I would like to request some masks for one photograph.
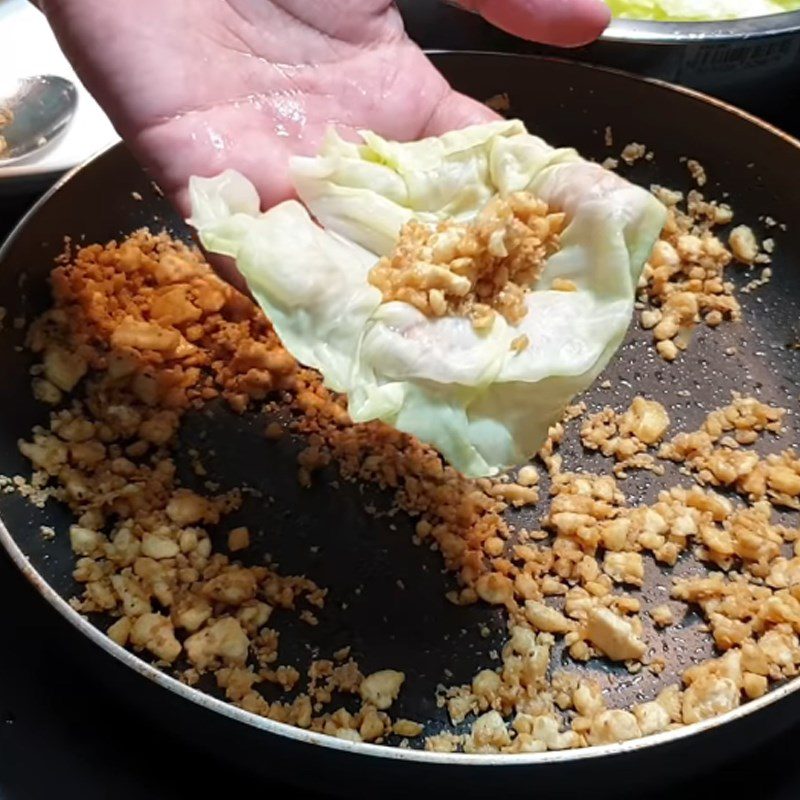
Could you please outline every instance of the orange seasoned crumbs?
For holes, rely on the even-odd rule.
[[[380,260],[370,273],[369,282],[381,290],[384,302],[399,301],[409,303],[430,317],[467,316],[477,330],[490,328],[497,313],[515,325],[527,314],[525,295],[538,280],[547,258],[559,248],[561,232],[565,223],[564,213],[551,213],[546,203],[526,191],[493,198],[473,222],[463,224],[450,221],[441,222],[435,228],[413,219],[404,226],[394,252]]]
[[[185,411],[222,395],[236,412],[277,392],[294,390],[299,370],[256,307],[217,278],[194,250],[164,235],[139,231],[123,242],[85,247],[64,256],[52,274],[54,306],[31,326],[27,344],[42,358],[34,379],[40,397],[56,405],[46,426],[38,427],[19,446],[34,468],[32,481],[4,480],[4,491],[16,490],[39,504],[52,497],[66,503],[75,517],[68,536],[76,559],[73,576],[83,588],[71,604],[82,613],[104,612],[115,618],[107,632],[117,644],[150,653],[158,665],[189,663],[177,675],[191,685],[209,671],[230,701],[257,714],[318,730],[341,729],[342,715],[313,712],[308,695],[299,694],[292,702],[267,701],[256,687],[266,680],[288,691],[300,680],[296,668],[278,665],[278,634],[267,625],[275,609],[293,611],[308,621],[324,607],[326,591],[304,576],[285,576],[268,566],[246,566],[232,559],[248,550],[251,531],[241,526],[227,532],[227,554],[213,551],[209,528],[241,505],[242,492],[237,489],[221,494],[201,494],[179,486],[174,459],[177,432]],[[336,686],[344,685],[344,670],[356,691],[362,675],[342,665],[335,675]],[[356,735],[369,711],[366,706],[347,723]],[[67,397],[82,382],[82,396]],[[274,426],[266,433],[276,439]]]

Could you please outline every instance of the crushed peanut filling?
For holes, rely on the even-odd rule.
[[[433,227],[413,219],[403,227],[393,254],[382,258],[369,274],[370,283],[381,290],[384,302],[397,301],[409,303],[429,317],[467,316],[478,331],[490,328],[499,313],[511,324],[517,324],[527,313],[525,296],[539,279],[547,258],[558,250],[566,216],[562,213],[550,212],[546,203],[527,192],[518,192],[504,198],[494,197],[472,222],[462,224],[448,219]]]
[[[427,750],[527,753],[625,741],[712,717],[766,693],[771,683],[797,675],[800,664],[800,539],[773,508],[800,509],[800,459],[789,448],[763,457],[750,448],[763,438],[781,437],[786,410],[740,395],[709,415],[696,432],[672,432],[668,411],[657,401],[636,397],[626,410],[570,408],[538,456],[549,477],[549,503],[534,526],[515,526],[507,512],[538,505],[544,492],[535,463],[496,479],[467,479],[442,462],[435,450],[381,423],[353,426],[344,400],[325,389],[318,374],[295,363],[256,307],[214,276],[195,251],[166,236],[140,231],[123,241],[68,251],[52,273],[53,308],[32,324],[27,342],[40,361],[33,369],[33,394],[54,407],[47,422],[19,444],[34,474],[0,479],[0,491],[18,492],[38,505],[55,498],[70,507],[75,520],[68,533],[81,594],[70,602],[82,613],[99,615],[115,643],[141,651],[191,685],[210,675],[229,701],[252,713],[348,740],[407,744],[425,733],[421,722],[389,716],[408,679],[402,671],[387,667],[365,675],[347,647],[304,664],[283,664],[274,615],[291,614],[312,627],[326,612],[327,590],[304,575],[286,575],[270,563],[246,564],[253,537],[249,528],[224,522],[241,504],[248,486],[221,493],[210,479],[201,493],[181,486],[176,467],[177,435],[185,413],[221,396],[236,412],[261,409],[291,411],[287,422],[264,424],[265,449],[291,432],[306,439],[298,460],[298,482],[307,487],[333,461],[343,479],[371,482],[394,493],[394,508],[416,517],[414,541],[437,550],[459,585],[446,596],[456,606],[483,602],[504,610],[509,632],[497,665],[487,665],[466,684],[441,688],[436,700],[455,725],[469,720],[467,733],[447,731],[423,739]],[[648,701],[608,709],[600,683],[553,660],[559,646],[576,665],[599,657],[657,674],[665,667],[653,649],[655,630],[677,625],[690,606],[700,610],[717,652],[715,658],[690,666]],[[673,204],[669,237],[696,237],[719,285],[689,274],[682,256],[667,270],[651,265],[641,292],[679,326],[723,307],[738,317],[738,303],[724,284],[709,236],[689,231]],[[664,486],[653,504],[632,504],[620,485],[627,469],[644,468],[662,474],[669,461],[679,464],[689,485]],[[708,568],[673,580],[669,597],[650,607],[638,594],[650,562],[672,568],[685,553]],[[571,423],[579,427],[583,446],[614,460],[608,475],[569,471],[559,448]],[[190,452],[196,476],[207,475],[197,450]],[[209,531],[222,525],[222,546],[215,551]],[[462,276],[479,285],[478,267]],[[728,215],[712,204],[703,213]]]

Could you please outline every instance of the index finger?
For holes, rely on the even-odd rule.
[[[584,45],[594,40],[605,30],[611,19],[610,11],[604,0],[450,0],[452,4],[477,13],[498,28],[521,38],[546,44],[569,47]]]

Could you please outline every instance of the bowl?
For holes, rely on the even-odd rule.
[[[527,42],[498,30],[451,0],[423,3],[400,0],[399,4],[410,33],[424,48],[475,49],[555,56],[623,70],[697,89],[759,114],[774,118],[776,109],[782,109],[797,89],[800,66],[800,11],[737,20],[706,22],[665,22],[615,19],[599,40],[584,47],[567,50]]]
[[[800,65],[800,11],[736,20],[708,22],[661,22],[615,19],[598,42],[573,52],[574,57],[591,63],[625,69],[647,76],[666,80],[703,91],[755,111],[762,111],[784,101],[796,87]]]

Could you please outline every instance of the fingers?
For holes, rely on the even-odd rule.
[[[610,22],[610,10],[603,0],[457,0],[460,5],[478,13],[495,26],[518,37],[546,44],[568,47],[584,45],[596,39]]]
[[[497,114],[483,104],[453,90],[449,90],[440,103],[437,104],[436,109],[423,130],[420,138],[432,136],[439,136],[449,131],[466,127],[475,124],[490,122],[501,118]]]

